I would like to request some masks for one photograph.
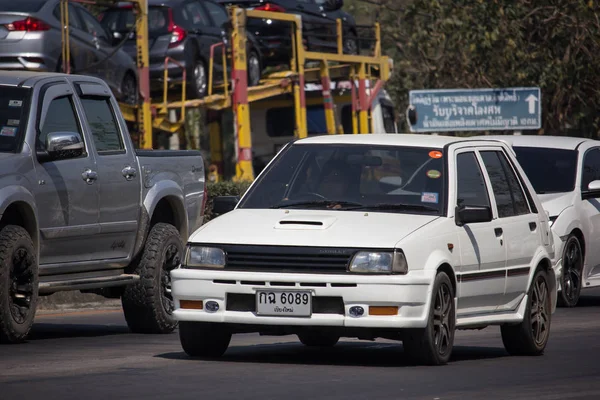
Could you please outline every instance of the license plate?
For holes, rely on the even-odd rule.
[[[310,291],[278,290],[257,290],[256,295],[256,311],[257,315],[270,316],[305,317],[310,317],[312,313],[312,296]]]

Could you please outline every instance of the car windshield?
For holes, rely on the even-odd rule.
[[[265,209],[270,208],[357,210],[436,215],[441,215],[444,209],[445,165],[442,152],[435,149],[397,146],[357,145],[335,145],[295,144],[282,152],[264,172],[241,202],[239,208]]]
[[[14,152],[18,150],[23,137],[27,122],[27,112],[30,93],[30,89],[26,88],[9,86],[0,86],[0,152]]]
[[[575,186],[577,167],[577,151],[552,148],[544,148],[522,147],[515,146],[514,149],[518,160],[534,188],[537,194],[556,193],[561,193],[573,191]]]

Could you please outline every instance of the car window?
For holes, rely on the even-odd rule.
[[[530,212],[525,196],[516,176],[504,154],[498,151],[482,151],[481,154],[483,160],[491,182],[498,209],[498,214],[500,218],[526,214]]]
[[[81,16],[85,30],[90,34],[109,42],[107,34],[105,30],[101,24],[90,14],[86,11],[82,9],[78,9],[80,17]]]
[[[267,110],[265,119],[266,123],[267,133],[268,137],[293,137],[296,124],[295,115],[295,111],[293,107],[279,107],[275,108],[271,108]],[[324,109],[322,105],[306,106],[307,122],[307,131],[308,135],[319,135],[327,133],[327,128]]]
[[[115,116],[108,100],[92,98],[82,98],[82,102],[88,123],[90,127],[96,149],[98,153],[119,151],[124,150],[124,146]]]
[[[383,123],[386,133],[396,133],[395,125],[395,121],[394,117],[393,108],[387,105],[383,104],[382,103],[381,107]]]
[[[206,1],[202,3],[207,10],[215,26],[221,27],[225,23],[229,21],[229,18],[225,8],[217,4],[207,1]]]
[[[583,160],[582,175],[581,186],[581,190],[587,190],[590,183],[595,180],[600,180],[600,149],[597,148],[587,151]]]
[[[578,154],[577,150],[572,150],[553,148],[542,148],[514,146],[515,153],[520,164],[535,190],[539,194],[571,192],[575,189],[578,158]]]
[[[481,168],[474,152],[465,152],[457,155],[456,163],[457,177],[457,206],[484,206],[491,207],[488,191]]]
[[[29,105],[29,100],[32,89],[21,87],[17,87],[10,85],[0,85],[0,152],[13,152],[18,150],[25,135]]]
[[[64,96],[51,101],[47,111],[46,118],[39,130],[38,139],[36,145],[38,149],[45,150],[46,148],[46,139],[48,134],[56,132],[74,132],[78,133],[83,137],[71,96]]]
[[[194,1],[185,4],[183,8],[183,16],[186,21],[186,25],[194,27],[202,27],[211,26],[210,20],[207,17],[204,10],[202,9],[201,5]]]
[[[72,27],[83,30],[83,27],[81,22],[75,10],[75,6],[69,5],[68,9],[69,15],[68,14],[69,22],[69,26]],[[55,7],[53,14],[58,21],[61,21],[61,14],[60,5]]]

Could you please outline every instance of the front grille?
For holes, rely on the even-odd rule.
[[[225,245],[220,247],[226,252],[227,259],[225,268],[228,270],[262,272],[305,273],[345,273],[353,255],[360,249],[340,248],[306,247],[292,246],[259,246],[237,245]]]
[[[312,299],[312,313],[317,314],[333,314],[344,315],[345,311],[342,297],[326,296],[314,296]],[[245,294],[227,293],[226,302],[226,311],[249,312],[255,312],[256,308],[256,296],[251,294]]]

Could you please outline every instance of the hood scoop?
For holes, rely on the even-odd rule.
[[[321,230],[329,228],[337,219],[334,217],[329,217],[319,216],[319,217],[307,215],[306,216],[300,215],[293,215],[279,220],[276,224],[275,229],[292,230]]]

